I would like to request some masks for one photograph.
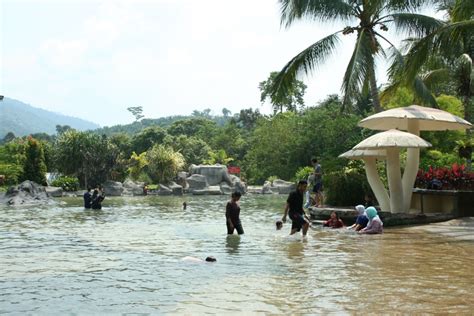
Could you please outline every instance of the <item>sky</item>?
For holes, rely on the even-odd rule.
[[[176,115],[189,115],[195,110],[211,109],[213,115],[221,115],[223,107],[235,114],[245,108],[259,109],[263,113],[271,113],[271,104],[260,104],[259,82],[266,80],[271,72],[280,70],[290,59],[314,42],[340,29],[341,25],[302,21],[287,28],[281,27],[278,0],[244,0],[236,1],[214,0],[0,0],[0,94],[48,110],[89,120],[104,126],[132,123],[134,119],[126,107],[142,105],[145,118],[155,118]],[[355,35],[347,35],[343,40],[334,56],[311,76],[299,78],[308,86],[305,97],[305,105],[312,106],[330,94],[339,93],[344,72],[352,51]],[[376,71],[379,84],[386,82],[385,68],[381,67]]]

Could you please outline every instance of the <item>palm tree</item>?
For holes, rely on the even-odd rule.
[[[432,91],[440,84],[448,84],[453,85],[454,92],[461,98],[464,108],[464,118],[470,122],[472,111],[471,98],[474,94],[474,67],[473,63],[474,57],[474,2],[470,0],[446,0],[440,8],[449,11],[449,22],[444,22],[442,26],[421,39],[409,41],[410,46],[407,54],[404,59],[402,70],[399,74],[399,84],[412,87],[416,84],[417,78],[422,78],[425,85]],[[415,93],[422,99],[426,100],[427,94],[419,94],[415,88]]]
[[[321,39],[298,54],[285,65],[276,78],[272,91],[274,95],[282,95],[287,93],[298,75],[302,72],[308,74],[334,54],[342,35],[356,34],[356,40],[354,50],[346,70],[342,83],[343,103],[345,107],[357,96],[364,85],[368,85],[375,111],[380,112],[381,108],[375,74],[376,62],[376,56],[387,57],[381,43],[386,42],[390,47],[394,46],[380,31],[387,31],[392,24],[398,32],[404,32],[410,36],[421,37],[431,33],[441,25],[441,21],[415,12],[433,1],[411,0],[279,0],[281,7],[281,23],[287,27],[291,26],[295,20],[302,19],[348,23],[342,29]]]

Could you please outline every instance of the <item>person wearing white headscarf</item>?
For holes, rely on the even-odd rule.
[[[366,228],[363,229],[359,231],[359,233],[366,234],[378,234],[383,233],[383,223],[377,213],[377,210],[373,207],[368,207],[366,210],[366,214],[369,220],[368,224],[367,224]]]
[[[365,207],[362,205],[357,205],[355,208],[358,213],[358,216],[357,216],[354,224],[348,227],[348,229],[352,229],[355,231],[359,231],[367,226],[367,225],[369,221],[365,213]]]

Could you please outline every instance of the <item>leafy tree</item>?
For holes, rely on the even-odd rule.
[[[148,160],[147,172],[151,179],[156,183],[160,183],[165,184],[172,180],[180,169],[184,166],[184,159],[182,155],[178,152],[174,151],[171,147],[160,145],[155,145],[151,149],[147,151],[146,156],[147,162]]]
[[[216,123],[210,120],[203,118],[195,118],[193,119],[183,120],[175,122],[166,130],[169,134],[174,136],[185,135],[189,137],[194,136],[202,139],[206,139],[214,136],[217,132],[217,127]]]
[[[65,175],[78,177],[82,185],[86,187],[90,184],[94,185],[104,182],[109,176],[110,171],[116,162],[117,152],[111,146],[107,137],[98,135],[90,132],[80,132],[73,130],[69,130],[59,136],[55,143],[54,159],[57,170]]]
[[[336,52],[341,35],[356,34],[356,40],[353,53],[345,73],[342,85],[343,99],[343,105],[347,106],[355,99],[365,85],[369,86],[374,108],[377,113],[381,110],[375,73],[376,65],[376,57],[384,57],[386,53],[381,44],[383,42],[393,45],[380,31],[387,31],[392,25],[397,32],[419,37],[429,34],[440,26],[441,22],[431,17],[414,13],[429,1],[383,0],[355,1],[333,0],[306,1],[298,0],[279,0],[281,7],[281,23],[287,27],[291,26],[296,20],[305,19],[327,22],[356,22],[357,24],[348,25],[336,32],[319,40],[298,54],[285,65],[275,79],[272,89],[272,95],[280,97],[288,93],[293,85],[298,74],[302,72],[308,74],[326,61],[330,55]]]
[[[249,132],[255,128],[258,120],[264,117],[259,111],[258,109],[254,110],[251,108],[247,109],[242,109],[237,117],[232,118],[242,130],[245,131]]]
[[[226,108],[223,108],[222,111],[224,117],[226,118],[230,116],[231,112],[231,111]]]
[[[68,125],[56,125],[56,129],[57,135],[58,135],[65,133],[67,131],[72,129],[72,127]]]
[[[275,115],[279,110],[281,114],[284,108],[288,109],[287,110],[296,112],[298,109],[298,107],[303,108],[304,106],[304,99],[303,99],[307,86],[303,82],[299,80],[295,80],[291,82],[291,86],[288,86],[285,94],[272,94],[272,88],[275,84],[275,82],[278,72],[271,72],[268,79],[259,83],[259,89],[261,93],[260,100],[262,104],[268,99],[272,105],[274,113]]]
[[[5,184],[12,185],[18,183],[23,172],[23,167],[26,159],[25,152],[25,142],[21,139],[16,139],[0,147],[0,174],[5,176]]]
[[[131,143],[132,152],[133,150],[137,153],[141,153],[146,151],[151,148],[156,144],[161,144],[168,133],[163,128],[156,126],[153,127],[148,127],[139,133],[133,136]]]
[[[2,141],[3,144],[7,143],[15,139],[16,137],[14,133],[12,132],[8,132],[4,137]]]
[[[209,159],[209,152],[211,151],[211,147],[207,143],[201,139],[193,136],[189,137],[185,135],[181,135],[172,138],[167,144],[173,148],[176,151],[182,154],[185,161],[185,165],[183,167],[186,169],[191,164],[200,164]]]
[[[135,107],[128,107],[127,110],[135,117],[135,121],[137,122],[145,116],[141,113],[143,112],[143,107],[141,106],[137,106]]]
[[[27,143],[25,154],[26,158],[23,168],[22,180],[30,180],[40,184],[46,185],[46,179],[45,175],[47,170],[45,162],[44,152],[40,142],[33,138],[29,136]]]
[[[242,131],[235,122],[231,121],[223,127],[222,127],[220,132],[215,135],[209,142],[212,148],[217,149],[223,149],[226,153],[226,154],[235,159],[240,163],[243,159],[246,153],[248,148],[248,144],[246,140],[242,135]]]

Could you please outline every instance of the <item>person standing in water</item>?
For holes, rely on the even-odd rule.
[[[282,219],[282,222],[285,223],[288,215],[292,221],[292,224],[290,234],[291,235],[303,229],[303,236],[306,236],[309,226],[309,221],[304,211],[303,206],[304,195],[307,188],[307,180],[299,180],[296,191],[294,191],[289,194]]]
[[[88,187],[86,192],[85,192],[83,196],[84,200],[84,208],[86,209],[90,209],[91,207],[92,200],[91,189],[92,188]]]
[[[235,228],[239,235],[244,234],[244,231],[240,219],[240,210],[239,201],[241,197],[241,192],[236,191],[231,194],[231,200],[227,203],[226,208],[226,218],[227,232],[229,235],[233,234]]]

